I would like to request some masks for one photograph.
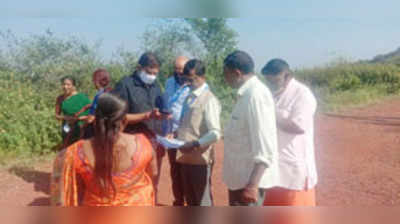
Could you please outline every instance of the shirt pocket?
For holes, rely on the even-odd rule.
[[[231,116],[229,121],[226,125],[224,129],[224,140],[230,144],[238,145],[242,146],[246,141],[245,137],[249,135],[246,124],[246,119],[239,113],[235,113],[234,111]]]

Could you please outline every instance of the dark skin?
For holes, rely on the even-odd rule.
[[[276,75],[266,74],[264,76],[268,82],[268,86],[269,86],[273,93],[274,97],[278,97],[283,94],[292,78],[293,78],[291,71],[285,70],[280,73]],[[304,134],[305,130],[299,126],[289,118],[284,118],[280,116],[277,116],[277,126],[282,130],[289,133],[296,134]]]
[[[268,168],[266,164],[262,163],[255,163],[249,179],[249,181],[245,188],[243,189],[241,197],[242,198],[242,202],[247,203],[256,203],[258,200],[258,189],[259,183],[266,169]],[[254,76],[254,74],[244,74],[238,69],[233,69],[224,67],[224,74],[225,80],[231,87],[236,89],[241,87],[243,84]]]

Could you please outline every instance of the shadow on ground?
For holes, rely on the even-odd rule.
[[[50,195],[50,175],[52,175],[48,172],[44,172],[36,170],[32,168],[28,167],[27,167],[14,166],[7,170],[12,174],[15,175],[21,178],[26,182],[31,183],[34,185],[34,191],[39,192],[41,192],[47,195]],[[42,197],[34,199],[30,204],[29,202],[28,206],[32,206],[49,205],[50,203],[49,197]]]

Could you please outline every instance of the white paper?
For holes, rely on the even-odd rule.
[[[63,128],[64,132],[69,133],[70,129],[71,130],[68,124],[65,124]]]
[[[170,139],[157,135],[157,141],[167,149],[175,149],[180,147],[184,145],[185,143],[186,142],[176,139]]]

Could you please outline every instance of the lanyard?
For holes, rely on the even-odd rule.
[[[197,97],[192,93],[194,92],[192,92],[187,99],[184,104],[184,106],[182,112],[183,113],[181,117],[183,117],[189,109],[191,105],[192,106],[198,97]],[[203,94],[203,93],[209,89],[208,85],[206,84],[204,85],[206,85],[199,95],[199,96]]]
[[[176,91],[168,102],[169,102],[169,105],[167,106],[171,107],[172,104],[176,102],[184,91],[188,88],[190,87],[186,85],[184,86],[183,86]]]

